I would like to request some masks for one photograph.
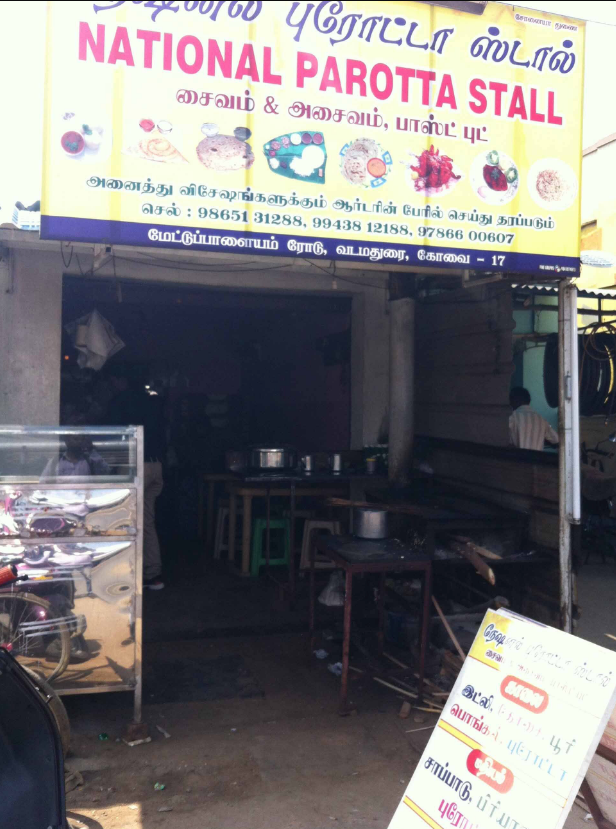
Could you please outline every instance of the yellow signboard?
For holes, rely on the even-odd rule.
[[[81,2],[49,2],[44,176],[41,233],[43,238],[186,249],[461,268],[476,270],[577,274],[579,270],[580,190],[584,28],[581,22],[491,2],[480,16],[417,2],[149,2]]]

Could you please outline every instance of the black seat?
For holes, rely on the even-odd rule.
[[[62,746],[53,715],[25,672],[7,651],[0,648],[0,829],[67,829],[65,806],[64,765]]]

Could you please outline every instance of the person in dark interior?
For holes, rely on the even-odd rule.
[[[131,379],[129,373],[119,368],[113,368],[109,374],[113,395],[107,410],[106,424],[112,426],[144,426],[144,520],[143,532],[144,588],[157,591],[164,589],[164,583],[161,578],[162,568],[160,545],[155,523],[155,503],[163,488],[163,477],[162,464],[165,455],[166,447],[164,419],[160,397],[149,394],[144,387],[139,388]]]
[[[559,439],[558,435],[549,423],[540,415],[531,408],[531,396],[527,389],[520,387],[513,387],[510,393],[510,404],[513,412],[509,419],[510,441],[517,448],[542,451],[546,442],[558,445]]]

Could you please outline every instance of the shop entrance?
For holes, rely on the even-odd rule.
[[[63,287],[63,351],[61,393],[61,418],[63,425],[80,420],[89,424],[106,423],[114,394],[112,376],[119,368],[133,386],[152,396],[164,423],[164,490],[157,503],[157,525],[161,539],[166,590],[156,598],[157,607],[144,627],[147,639],[184,638],[213,631],[253,630],[301,619],[305,627],[305,615],[272,614],[267,580],[239,579],[228,570],[226,551],[217,562],[207,544],[207,511],[203,501],[203,475],[225,472],[227,453],[254,445],[295,447],[299,454],[341,452],[350,446],[351,298],[215,291],[189,287],[65,277]],[[125,346],[98,371],[80,366],[68,325],[97,310],[113,327]],[[216,492],[224,507],[224,485]],[[259,518],[262,505],[256,504],[253,521]],[[152,603],[145,602],[146,619]]]

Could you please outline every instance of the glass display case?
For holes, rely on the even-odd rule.
[[[0,426],[0,566],[15,565],[20,581],[0,587],[0,642],[25,666],[47,678],[60,695],[132,690],[135,696],[135,722],[141,722],[142,556],[143,434],[142,427],[110,428],[80,427],[60,428]]]

